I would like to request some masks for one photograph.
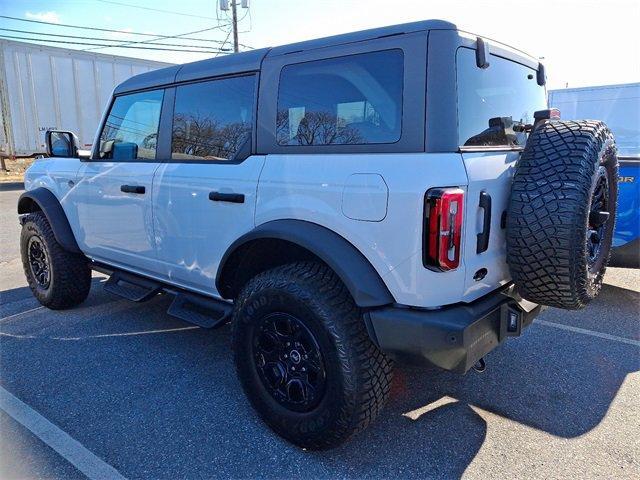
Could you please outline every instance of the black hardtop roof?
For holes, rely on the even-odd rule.
[[[296,52],[352,43],[405,33],[436,29],[449,30],[458,28],[452,23],[441,20],[427,20],[371,29],[294,43],[273,48],[265,48],[227,55],[160,69],[133,76],[120,84],[114,89],[114,94],[166,85],[171,83],[259,70],[263,59],[267,56],[276,56]]]

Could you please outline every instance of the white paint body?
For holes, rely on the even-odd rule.
[[[91,145],[100,120],[101,114],[110,99],[114,87],[131,76],[168,66],[167,63],[45,46],[0,39],[0,155],[29,155],[45,152],[44,134],[47,130],[54,129],[73,131],[78,135],[81,149],[89,149]]]
[[[510,280],[506,263],[505,230],[500,227],[501,213],[507,208],[512,172],[518,152],[491,153],[283,155],[252,156],[240,163],[118,163],[65,159],[37,160],[26,174],[26,188],[47,187],[59,198],[81,249],[90,258],[217,298],[215,279],[222,256],[233,241],[259,225],[273,220],[298,219],[322,225],[345,238],[366,257],[386,284],[397,303],[417,307],[436,307],[459,302],[470,302],[496,289]],[[432,187],[461,187],[465,193],[461,266],[450,272],[435,272],[424,267],[422,261],[424,193]],[[482,189],[492,196],[492,225],[488,251],[476,254],[476,236],[481,231],[483,211],[477,206]],[[210,191],[245,194],[246,200],[241,204],[213,202],[207,197]],[[146,186],[147,195],[138,196],[121,192],[120,186],[134,180],[136,184]],[[481,268],[487,268],[488,274],[478,282],[472,277]]]

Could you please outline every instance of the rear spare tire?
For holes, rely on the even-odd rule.
[[[616,212],[618,167],[615,144],[611,132],[604,123],[597,121],[550,121],[533,130],[516,168],[507,215],[507,260],[512,277],[521,295],[528,300],[545,305],[568,309],[581,309],[599,293],[609,258]]]

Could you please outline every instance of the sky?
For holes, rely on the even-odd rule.
[[[638,36],[640,21],[640,0],[444,0],[249,0],[250,9],[238,9],[242,49],[266,47],[375,27],[433,18],[451,21],[464,30],[499,40],[541,58],[546,67],[549,88],[575,87],[636,82],[640,81],[640,40]],[[216,27],[212,30],[188,36],[192,38],[214,40],[221,42],[230,41],[229,14],[217,9],[218,0],[14,0],[0,0],[0,15],[65,24],[158,35],[175,35]],[[0,36],[35,37],[28,34],[5,30],[9,29],[54,34],[82,36],[126,42],[147,40],[155,37],[91,30],[84,30],[0,18]],[[96,52],[150,59],[172,63],[183,63],[210,57],[217,54],[111,48],[91,50]],[[201,42],[174,38],[163,43],[218,46],[223,43]],[[41,36],[53,40],[99,43],[103,40],[81,40],[65,37]],[[50,43],[49,45],[83,49],[92,47]]]

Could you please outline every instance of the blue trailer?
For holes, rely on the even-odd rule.
[[[549,91],[549,106],[559,108],[563,119],[591,119],[604,121],[614,133],[618,149],[620,170],[619,175],[618,208],[613,244],[611,266],[640,268],[640,83],[562,89]]]

